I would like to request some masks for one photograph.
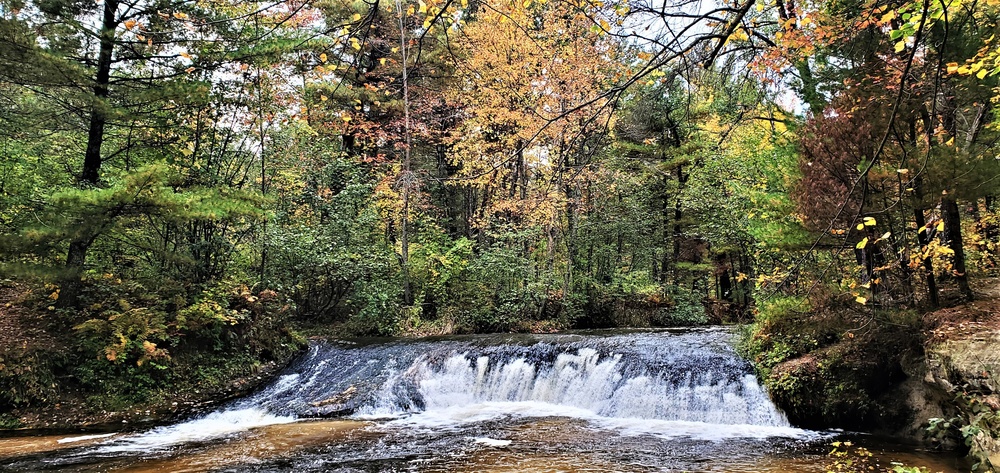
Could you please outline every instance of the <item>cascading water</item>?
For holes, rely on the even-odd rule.
[[[508,416],[533,417],[568,417],[586,420],[593,425],[626,433],[709,438],[786,436],[801,437],[809,432],[790,427],[783,414],[774,407],[752,373],[750,365],[735,354],[729,329],[716,329],[625,333],[614,335],[498,335],[368,344],[345,342],[318,342],[270,386],[224,410],[190,422],[162,428],[134,438],[119,439],[104,447],[110,451],[146,450],[223,435],[263,425],[291,422],[295,418],[346,416],[359,419],[397,419],[397,423],[410,426],[440,427]]]
[[[679,471],[759,473],[828,471],[824,439],[837,434],[794,429],[771,402],[751,372],[751,367],[733,351],[731,329],[702,329],[538,335],[492,335],[370,342],[314,342],[307,352],[264,389],[205,416],[135,434],[75,435],[32,441],[14,440],[12,445],[31,445],[38,453],[4,459],[5,443],[0,438],[0,472],[51,471],[79,473],[115,472],[350,472],[417,471],[424,472]],[[963,471],[923,456],[918,461],[937,471]]]

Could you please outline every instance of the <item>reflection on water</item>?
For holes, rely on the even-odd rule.
[[[0,438],[0,461],[5,458],[53,451],[89,445],[108,439],[117,434],[108,434],[82,435],[74,435],[70,436],[60,435],[31,436],[7,438]]]
[[[566,417],[510,417],[429,429],[418,428],[395,421],[319,420],[269,425],[206,442],[189,443],[155,451],[109,451],[110,439],[95,439],[58,443],[64,436],[0,439],[0,472],[56,471],[81,473],[100,472],[150,473],[155,472],[373,472],[380,471],[461,472],[571,472],[611,471],[632,472],[674,471],[751,473],[804,472],[825,472],[831,459],[826,456],[833,437],[800,440],[777,437],[712,440],[680,437],[666,438],[650,435],[625,435],[585,420]],[[890,467],[893,462],[929,467],[930,471],[949,473],[968,471],[968,464],[953,456],[920,452],[897,445],[888,445],[866,437],[852,437],[852,441],[872,449],[880,466]]]
[[[557,472],[617,471],[626,472],[679,471],[704,472],[827,472],[829,443],[843,434],[803,430],[791,426],[756,381],[748,364],[734,353],[729,329],[563,335],[454,337],[442,340],[369,343],[315,343],[309,352],[262,391],[198,418],[140,433],[103,436],[47,436],[0,439],[0,472],[327,472]],[[969,466],[950,456],[926,454],[856,435],[852,440],[871,449],[882,467],[898,462],[949,473],[968,470]],[[316,416],[342,416],[336,420],[316,420]]]
[[[316,421],[291,424],[277,424],[251,431],[241,439],[221,442],[210,445],[191,454],[181,455],[172,455],[166,458],[157,458],[138,462],[118,471],[132,473],[174,472],[178,473],[199,472],[221,467],[237,465],[249,465],[277,457],[282,457],[299,450],[314,448],[333,442],[350,442],[353,437],[361,437],[374,434],[363,429],[364,423],[353,421]]]

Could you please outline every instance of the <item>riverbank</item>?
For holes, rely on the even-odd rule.
[[[969,455],[983,471],[997,471],[1000,467],[1000,299],[994,298],[934,312],[924,318],[928,336],[925,348],[923,384],[927,386],[924,401],[942,399],[942,415],[931,418],[926,429],[932,439],[954,439],[969,449]]]
[[[816,428],[838,427],[848,430],[869,431],[922,443],[932,448],[966,451],[979,471],[995,471],[1000,462],[1000,300],[997,284],[979,288],[978,301],[926,312],[871,309],[844,297],[778,298],[762,304],[757,319],[744,343],[743,352],[753,360],[774,401],[787,413],[794,424]]]
[[[39,296],[38,288],[7,280],[0,283],[0,431],[12,432],[133,430],[165,423],[199,413],[216,405],[247,394],[273,378],[304,346],[304,340],[281,320],[264,313],[276,307],[260,295],[234,292],[223,296],[228,307],[219,307],[220,311],[232,311],[241,317],[230,322],[202,326],[197,329],[179,326],[178,321],[191,321],[189,313],[162,314],[146,308],[121,309],[140,301],[117,301],[116,311],[60,312]],[[103,324],[97,332],[87,332],[92,326]],[[147,331],[136,331],[139,325],[147,327]]]

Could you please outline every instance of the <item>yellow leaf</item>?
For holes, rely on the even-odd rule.
[[[867,298],[861,296],[857,296],[856,298],[856,302],[857,302],[860,304],[865,305],[867,301]]]
[[[355,13],[352,18],[353,18],[353,21],[358,21],[361,19],[361,15],[359,13]]]
[[[328,100],[328,97],[324,95],[321,95],[320,98],[321,101],[325,101],[324,102]]]
[[[197,69],[194,67],[187,67],[189,68],[185,69],[185,72],[189,74],[195,71]]]
[[[468,6],[468,0],[461,0],[461,4],[463,8],[467,8]]]
[[[426,13],[427,11],[427,7],[426,3],[422,0],[419,0],[419,13]]]
[[[856,246],[857,249],[864,249],[866,246],[868,242],[868,238],[866,237],[862,239]]]
[[[891,232],[886,231],[879,239],[882,240],[884,240],[890,237],[891,236]]]
[[[953,146],[956,138],[952,137],[945,143],[948,146]]]
[[[319,56],[321,62],[326,62],[328,58],[327,54],[323,53]]]
[[[134,28],[137,23],[135,20],[130,19],[124,22],[126,29],[130,30]]]
[[[183,57],[187,59],[191,59],[192,57],[189,53],[185,51],[181,51],[179,54]]]
[[[943,221],[940,221],[936,227],[936,230],[939,232],[943,232],[945,228],[945,225]]]
[[[173,17],[177,19],[181,19],[182,20],[187,18],[189,16],[185,13],[181,12],[175,12],[174,14],[173,12]]]
[[[380,65],[384,66],[386,63],[386,58],[381,58],[379,59]]]
[[[601,27],[604,31],[610,31],[610,27],[609,23],[605,20],[601,18],[599,22]]]
[[[957,72],[959,67],[957,63],[956,62],[952,62],[947,64],[947,72],[950,74],[955,73]]]
[[[359,50],[361,49],[361,45],[358,39],[352,37],[351,40],[351,45],[355,50]]]
[[[352,118],[351,117],[350,115],[345,113],[346,114],[342,114],[341,118],[346,124],[346,122],[350,122]]]
[[[860,231],[863,230],[864,230],[864,225],[863,223],[859,223],[858,225],[857,223],[856,229]]]
[[[981,69],[976,75],[977,78],[981,80],[982,79],[983,79],[987,76],[988,72],[988,70],[986,69]]]
[[[874,218],[872,217],[864,217],[863,221],[865,226],[875,226],[876,222]]]

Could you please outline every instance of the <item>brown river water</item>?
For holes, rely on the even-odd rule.
[[[0,472],[412,472],[825,472],[833,460],[829,455],[833,441],[848,441],[873,451],[871,463],[885,469],[897,464],[922,466],[933,472],[969,472],[969,464],[951,454],[922,451],[916,447],[859,433],[805,431],[789,424],[756,381],[748,364],[734,353],[732,330],[716,329],[588,333],[529,336],[500,335],[414,340],[320,342],[262,391],[220,407],[216,412],[142,432],[0,437]]]

